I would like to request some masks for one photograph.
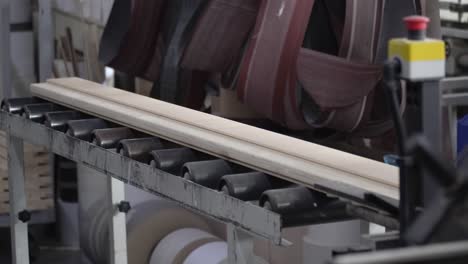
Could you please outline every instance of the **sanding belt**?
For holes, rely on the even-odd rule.
[[[437,1],[429,0],[287,0],[176,0],[168,1],[116,0],[103,37],[101,53],[106,54],[104,62],[123,71],[155,81],[152,96],[170,102],[196,108],[203,99],[203,91],[210,75],[221,74],[224,86],[236,88],[240,99],[260,114],[289,128],[299,130],[315,127],[328,127],[339,131],[378,135],[390,129],[392,125],[383,103],[383,94],[381,90],[382,64],[385,59],[388,38],[406,36],[401,20],[404,16],[423,12],[435,20],[431,27],[437,29]],[[120,9],[133,6],[124,22],[116,21],[117,14],[124,15]],[[114,35],[108,32],[120,26],[126,34]],[[151,20],[143,17],[152,12]],[[138,24],[143,29],[134,29]],[[440,37],[429,32],[429,36]],[[137,8],[146,4],[146,8]]]

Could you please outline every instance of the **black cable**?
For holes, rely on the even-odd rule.
[[[413,217],[414,207],[413,199],[411,199],[410,187],[411,185],[407,176],[408,174],[407,170],[408,170],[406,158],[406,149],[405,147],[407,135],[400,113],[400,108],[398,100],[398,92],[400,85],[400,81],[399,74],[401,70],[401,66],[399,60],[385,61],[383,73],[383,78],[386,97],[390,110],[397,135],[397,141],[398,153],[400,157],[399,163],[400,171],[399,179],[400,185],[399,217],[400,225],[400,233],[405,233]],[[404,245],[405,241],[401,240],[401,244]]]
[[[398,149],[398,153],[400,157],[404,157],[406,153],[405,144],[407,137],[407,133],[401,117],[399,100],[398,96],[398,92],[400,89],[400,82],[398,76],[401,69],[400,64],[398,60],[391,60],[393,61],[388,61],[384,64],[383,77],[388,103],[392,116],[394,123],[395,129],[398,137],[397,142]]]
[[[419,165],[428,169],[433,173],[429,175],[441,185],[446,188],[452,186],[457,183],[457,177],[458,179],[457,171],[451,166],[443,161],[431,148],[429,143],[425,137],[421,135],[415,135],[410,138],[407,142],[406,146],[406,150],[408,154],[414,157],[415,165]]]

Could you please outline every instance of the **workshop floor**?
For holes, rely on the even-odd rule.
[[[80,253],[76,251],[65,251],[47,250],[43,250],[37,261],[33,262],[33,264],[80,264]],[[10,257],[4,254],[0,254],[0,263],[5,264],[11,264],[11,260]]]
[[[37,260],[30,264],[80,264],[80,251],[78,250],[58,247],[54,246],[49,242],[48,245],[39,245],[40,249],[37,255]],[[12,264],[11,255],[9,234],[9,230],[5,228],[0,228],[0,264]]]

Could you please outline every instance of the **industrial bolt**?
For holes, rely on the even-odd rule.
[[[452,48],[451,47],[451,43],[449,41],[445,40],[444,39],[445,47],[445,53],[446,57],[450,57]]]
[[[26,223],[30,221],[31,219],[31,213],[28,211],[26,210],[24,210],[18,213],[18,218],[21,222]]]
[[[127,201],[122,201],[118,204],[117,208],[118,207],[119,212],[126,213],[127,213],[131,210],[131,206],[129,202]]]

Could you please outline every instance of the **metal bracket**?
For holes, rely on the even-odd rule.
[[[26,200],[25,190],[24,169],[24,157],[23,140],[14,136],[7,130],[8,150],[8,169],[10,212],[10,229],[11,235],[12,263],[17,264],[28,264],[29,262],[28,227],[27,221]]]
[[[247,264],[254,263],[255,259],[255,256],[253,252],[253,238],[248,234],[239,230],[232,224],[227,224],[228,256],[228,264]]]
[[[110,215],[111,219],[109,219],[111,225],[109,226],[110,230],[109,230],[111,250],[110,255],[111,264],[128,264],[127,244],[126,217],[126,213],[131,209],[130,203],[122,200],[125,198],[125,183],[113,178],[109,177],[108,180],[108,188],[111,194],[110,205],[114,210],[113,214]],[[115,204],[118,204],[116,209]]]
[[[12,82],[11,79],[11,62],[10,31],[10,0],[0,0],[0,41],[1,45],[0,54],[0,73],[1,97],[4,98],[11,97],[12,92],[11,87]]]

